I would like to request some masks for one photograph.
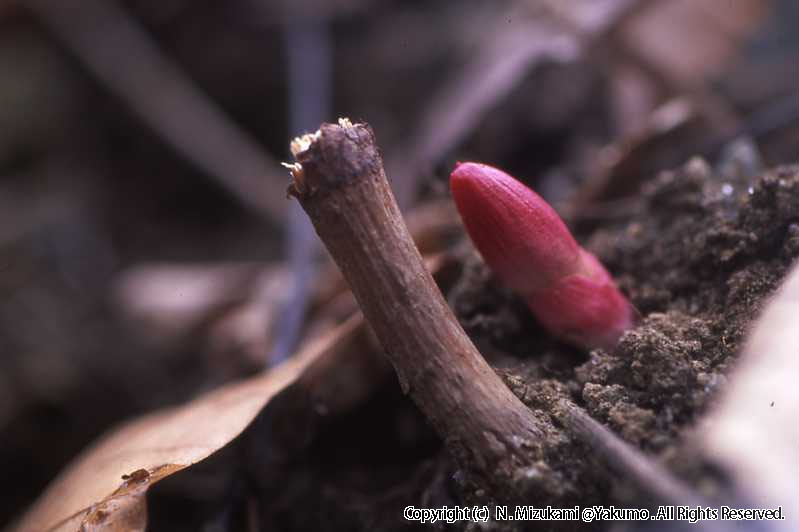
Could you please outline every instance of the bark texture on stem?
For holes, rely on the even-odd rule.
[[[343,118],[338,124],[323,124],[317,133],[296,139],[292,147],[297,163],[290,166],[294,179],[288,192],[297,198],[311,219],[319,235],[344,275],[366,317],[386,351],[402,386],[428,418],[462,468],[490,489],[495,497],[507,499],[535,490],[540,495],[556,495],[560,488],[552,481],[556,477],[543,461],[541,438],[547,427],[545,417],[539,418],[512,393],[480,355],[455,318],[427,269],[408,232],[388,183],[372,130],[367,124],[353,124]]]
[[[563,424],[571,435],[588,446],[609,469],[660,503],[683,506],[710,506],[709,502],[698,495],[689,487],[671,475],[667,470],[635,448],[631,446],[591,417],[581,408],[569,401],[559,400],[553,411],[553,416]]]

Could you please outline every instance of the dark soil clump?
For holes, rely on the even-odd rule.
[[[457,253],[464,268],[447,295],[456,315],[477,346],[517,396],[549,427],[543,434],[546,466],[535,481],[549,493],[525,498],[524,504],[562,508],[592,505],[642,507],[653,501],[642,500],[640,491],[610,474],[595,458],[596,451],[573,439],[557,420],[553,408],[561,398],[576,403],[626,441],[667,464],[682,478],[709,486],[713,470],[691,451],[686,435],[724,387],[751,324],[799,252],[799,168],[778,168],[752,180],[721,178],[697,158],[676,171],[660,174],[631,204],[630,210],[596,224],[597,229],[576,234],[579,240],[602,260],[642,315],[637,327],[627,332],[612,351],[583,352],[547,335],[519,298],[500,285],[466,240]],[[417,523],[403,519],[403,507],[432,508],[516,503],[492,500],[485,488],[457,468],[418,410],[393,381],[360,408],[321,427],[306,447],[290,445],[275,463],[241,458],[239,485],[258,484],[257,479],[272,479],[273,484],[251,486],[264,528],[284,530],[475,530],[501,532],[528,530],[565,532],[608,529],[608,523],[553,522]],[[174,476],[150,491],[151,529],[183,530],[168,518],[175,505],[188,503],[168,496]],[[232,523],[244,523],[247,509],[244,487],[221,499],[214,514]],[[275,418],[299,426],[299,418],[280,411],[280,403],[272,402]],[[251,439],[259,457],[270,456],[263,435]],[[194,509],[174,515],[204,515]]]
[[[516,394],[531,407],[547,410],[557,397],[568,396],[630,443],[666,459],[681,445],[681,435],[694,424],[724,386],[751,324],[799,254],[799,168],[780,167],[752,180],[719,177],[701,159],[694,159],[678,170],[659,174],[621,217],[618,213],[589,234],[577,234],[578,239],[604,262],[643,317],[636,328],[626,333],[613,351],[594,350],[587,357],[547,336],[517,298],[500,287],[473,251],[465,252],[465,273],[450,294],[450,300],[462,324],[484,354],[500,371]],[[572,480],[571,495],[580,505],[599,504],[606,500],[608,478],[589,458],[592,453],[559,437],[551,442],[553,468]]]

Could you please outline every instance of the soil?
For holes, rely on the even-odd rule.
[[[782,166],[755,178],[716,175],[702,159],[693,159],[679,170],[660,173],[622,213],[613,213],[592,232],[575,236],[606,265],[641,314],[639,325],[625,334],[613,351],[594,350],[586,356],[546,336],[518,298],[502,289],[474,252],[467,253],[465,274],[449,298],[467,332],[504,375],[509,386],[530,407],[547,410],[555,397],[569,397],[630,443],[676,467],[680,475],[695,479],[700,475],[700,463],[686,464],[685,436],[723,388],[750,326],[799,253],[799,168]],[[635,493],[611,492],[608,473],[591,460],[589,451],[559,436],[549,443],[554,469],[572,480],[568,500],[558,501],[561,506],[635,502]],[[540,505],[550,501],[530,501]]]
[[[695,483],[707,469],[687,451],[686,436],[725,385],[750,325],[799,252],[799,167],[780,167],[756,178],[720,176],[696,158],[677,171],[660,173],[622,212],[614,212],[591,229],[576,233],[579,241],[602,260],[641,314],[640,324],[625,334],[613,351],[595,350],[587,354],[546,335],[519,298],[500,286],[466,239],[456,250],[463,270],[446,295],[468,334],[517,395],[532,408],[546,413],[558,397],[569,397],[627,441],[669,465],[679,475]],[[324,427],[300,453],[292,446],[292,462],[282,464],[279,485],[245,490],[255,494],[262,524],[276,530],[407,530],[424,528],[403,519],[401,510],[409,504],[421,508],[494,503],[483,490],[459,473],[421,415],[392,381],[370,403]],[[562,507],[601,504],[640,507],[639,493],[610,475],[587,448],[572,440],[554,421],[546,435],[551,469],[564,484],[559,500],[529,500],[529,504]],[[473,524],[463,523],[426,525],[431,530],[608,530],[607,524],[554,523],[526,525],[501,523]],[[229,523],[242,523],[254,497],[239,497],[238,478],[216,515]],[[157,488],[151,498],[151,529],[181,529],[160,514],[159,497]],[[243,478],[256,479],[274,475],[261,474],[245,462]]]

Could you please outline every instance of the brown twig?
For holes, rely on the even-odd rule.
[[[409,234],[387,181],[371,127],[341,119],[338,125],[324,123],[317,133],[294,140],[292,147],[297,163],[290,166],[294,179],[288,191],[297,198],[315,226],[317,232],[342,271],[366,317],[386,351],[404,389],[426,415],[462,468],[490,490],[493,496],[506,500],[524,496],[535,480],[553,477],[541,474],[545,468],[541,441],[545,424],[510,391],[480,355],[455,318],[426,268]],[[537,485],[535,490],[553,492],[556,487]]]
[[[718,505],[702,496],[647,456],[621,439],[608,429],[592,418],[581,408],[567,400],[559,400],[551,414],[564,425],[571,436],[588,446],[605,466],[609,470],[647,495],[651,506],[664,504],[685,507],[718,507]],[[691,525],[699,532],[733,532],[739,528],[729,524],[708,521]]]
[[[537,501],[560,494],[551,481],[558,477],[547,467],[543,435],[552,428],[519,401],[482,358],[455,319],[423,263],[403,221],[387,181],[371,128],[342,119],[338,125],[324,124],[317,133],[295,140],[292,150],[298,162],[289,166],[295,179],[289,190],[300,202],[339,267],[396,370],[402,386],[431,421],[463,469],[471,473],[500,500],[524,499],[535,487]],[[546,409],[572,436],[597,452],[608,468],[661,503],[691,506],[706,505],[705,500],[635,448],[629,446],[571,402],[561,401]]]
[[[433,166],[480,124],[486,113],[506,97],[533,68],[548,60],[558,62],[572,61],[578,52],[574,42],[567,35],[539,21],[521,23],[509,31],[504,17],[501,30],[488,31],[479,55],[468,63],[452,80],[444,85],[430,100],[408,145],[388,160],[388,167],[395,181],[397,198],[404,209],[412,203],[420,177],[431,172]]]
[[[178,66],[161,52],[155,42],[117,1],[85,0],[78,2],[62,2],[58,0],[24,0],[25,4],[58,39],[63,43],[106,88],[123,101],[154,131],[188,161],[215,179],[240,201],[258,214],[276,221],[281,221],[285,206],[277,163],[248,135],[190,81]]]
[[[561,400],[554,414],[574,437],[589,446],[613,472],[647,492],[654,500],[675,505],[698,506],[705,502],[690,488],[682,483],[646,456],[622,440],[605,427],[592,418],[582,409],[569,401]]]
[[[639,130],[605,147],[595,161],[586,180],[581,184],[571,202],[570,212],[577,215],[597,204],[618,199],[635,192],[640,186],[644,176],[648,176],[681,161],[672,155],[675,140],[688,136],[692,128],[704,128],[703,121],[695,102],[686,98],[676,98],[665,103],[654,110]]]
[[[410,143],[389,157],[387,166],[394,180],[397,197],[403,209],[412,203],[420,177],[431,172],[432,168],[476,128],[481,124],[486,114],[508,96],[531,71],[545,63],[568,63],[590,52],[596,45],[651,4],[640,0],[616,0],[604,3],[599,10],[550,0],[544,4],[551,16],[547,17],[531,17],[525,14],[529,6],[503,13],[494,20],[485,22],[484,38],[478,47],[481,51],[434,94],[421,114]],[[513,26],[508,27],[508,19],[513,19]]]
[[[322,18],[298,17],[287,22],[283,29],[283,39],[288,69],[289,114],[291,134],[295,136],[311,129],[328,116],[332,97],[332,68],[331,38],[328,21]],[[298,343],[306,320],[311,294],[310,286],[318,267],[316,259],[322,248],[307,218],[297,204],[292,204],[288,212],[288,222],[284,228],[284,241],[292,278],[287,296],[282,304],[282,312],[275,331],[275,341],[268,358],[269,365],[278,364],[290,356]]]

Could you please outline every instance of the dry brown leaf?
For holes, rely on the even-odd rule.
[[[118,274],[114,282],[113,302],[139,337],[160,348],[170,348],[192,339],[201,338],[200,342],[208,347],[209,363],[224,360],[220,367],[262,367],[265,360],[262,354],[270,350],[274,327],[286,296],[288,271],[279,265],[267,263],[143,263]],[[418,204],[407,216],[407,226],[422,254],[434,255],[445,249],[461,229],[453,203],[449,199]],[[314,283],[310,297],[309,322],[320,319],[340,322],[358,309],[335,264],[327,263]]]
[[[12,530],[21,532],[33,531],[144,530],[147,522],[146,495],[148,488],[157,482],[203,460],[224,447],[245,430],[276,394],[290,385],[299,386],[313,393],[316,402],[330,412],[340,412],[367,399],[391,369],[384,359],[374,356],[374,344],[361,314],[357,312],[340,325],[313,340],[295,356],[265,374],[221,387],[184,405],[143,416],[112,431],[77,457],[50,485]],[[426,257],[426,264],[439,282],[451,282],[452,262],[443,254]]]
[[[196,334],[198,328],[213,316],[229,308],[237,306],[254,306],[256,301],[267,305],[283,298],[287,274],[285,269],[273,264],[245,263],[178,264],[164,263],[146,263],[128,269],[117,276],[114,283],[113,300],[124,316],[138,331],[141,336],[157,345],[170,346],[185,339],[187,335]],[[260,325],[265,331],[267,320],[264,316]]]
[[[781,288],[757,321],[725,394],[715,410],[704,423],[703,443],[706,452],[715,463],[724,466],[738,490],[750,501],[765,509],[783,505],[786,521],[774,522],[775,530],[798,530],[799,516],[796,512],[799,482],[799,423],[799,389],[795,383],[799,374],[797,311],[799,307],[799,266],[795,266]]]
[[[170,464],[156,469],[151,473],[145,469],[140,469],[128,475],[123,476],[124,483],[116,490],[102,501],[92,506],[85,515],[77,514],[67,521],[61,528],[65,527],[70,522],[75,526],[79,526],[82,532],[98,531],[111,532],[133,532],[144,531],[147,523],[146,504],[145,496],[148,487],[163,478],[183,468],[184,467]],[[76,521],[81,518],[80,524]]]
[[[695,102],[685,98],[677,98],[668,101],[654,110],[647,118],[640,129],[601,149],[591,163],[587,171],[589,178],[584,181],[573,200],[572,212],[585,214],[594,205],[628,195],[638,189],[641,185],[642,177],[650,175],[668,164],[664,164],[663,160],[673,157],[674,147],[679,139],[694,139],[691,135],[692,131],[704,132],[708,127],[707,119],[702,116]]]
[[[330,367],[328,359],[347,351],[348,344],[364,330],[361,315],[356,315],[284,363],[266,374],[222,387],[182,406],[146,415],[115,430],[88,449],[63,471],[14,528],[19,531],[65,530],[143,530],[146,520],[144,494],[153,483],[207,457],[228,443],[246,428],[272,397],[301,376],[314,361],[326,362],[321,367]]]
[[[737,52],[743,40],[755,30],[767,14],[772,2],[761,0],[739,0],[716,5],[711,2],[696,2],[692,0],[671,0],[663,2],[651,3],[651,7],[638,14],[623,28],[621,38],[627,49],[661,72],[670,82],[679,87],[686,88],[696,87],[721,72]]]

